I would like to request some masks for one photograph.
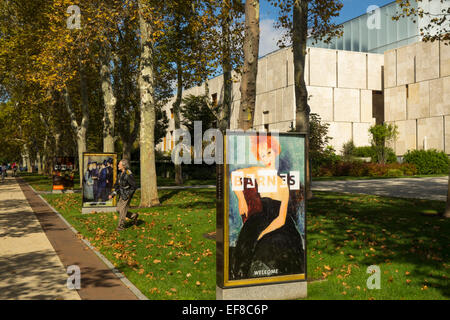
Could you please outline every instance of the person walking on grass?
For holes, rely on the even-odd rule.
[[[127,159],[123,159],[118,163],[118,168],[120,171],[119,177],[114,185],[114,191],[107,197],[111,200],[114,196],[118,196],[118,200],[117,207],[119,214],[119,221],[118,226],[116,230],[120,231],[124,229],[125,222],[125,218],[130,218],[136,225],[139,215],[136,213],[129,213],[128,210],[132,197],[136,189],[136,185],[133,174],[129,168],[129,163]]]

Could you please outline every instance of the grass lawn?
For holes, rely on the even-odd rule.
[[[308,273],[308,279],[325,279],[326,281],[311,283],[308,287],[308,299],[450,299],[450,220],[437,217],[422,216],[422,210],[444,211],[445,202],[391,198],[366,195],[347,195],[323,192],[315,192],[315,198],[309,202],[307,219]],[[367,266],[378,265],[381,271],[381,289],[368,290],[366,283],[370,275],[366,273]]]
[[[450,299],[450,221],[439,217],[429,217],[421,214],[425,210],[443,211],[446,203],[437,201],[403,199],[364,195],[354,195],[323,192],[314,192],[315,197],[307,205],[307,243],[308,257],[307,264],[309,284],[308,289],[308,299]],[[215,189],[190,189],[184,190],[159,190],[162,206],[148,209],[132,209],[140,213],[140,224],[128,228],[120,233],[116,232],[117,213],[104,213],[81,215],[81,194],[49,194],[43,195],[71,224],[114,264],[150,299],[215,299],[215,242],[202,236],[215,229]],[[366,283],[368,278],[367,267],[373,265],[380,266],[381,289],[368,290]],[[139,197],[138,191],[131,206],[137,206]]]
[[[162,206],[148,209],[137,209],[131,210],[140,213],[138,226],[130,226],[125,230],[119,233],[115,229],[118,223],[118,214],[114,213],[81,214],[81,194],[47,194],[42,196],[55,208],[87,239],[121,271],[150,299],[215,299],[215,242],[204,238],[203,235],[215,230],[215,189],[197,189],[193,190],[161,190],[159,193]],[[130,205],[138,206],[139,190]]]
[[[21,177],[27,182],[31,184],[36,191],[52,191],[52,178],[44,175],[33,174],[27,173],[20,173],[20,177]],[[216,181],[215,179],[206,180],[191,179],[184,181],[183,185],[187,186],[202,185],[215,185]],[[174,179],[158,177],[158,186],[176,186]],[[74,184],[74,190],[81,190],[79,183],[79,177],[75,175]],[[139,179],[139,175],[134,175],[139,188],[140,183]]]

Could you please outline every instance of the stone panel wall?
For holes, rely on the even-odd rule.
[[[450,114],[450,47],[442,42],[418,42],[413,44],[385,52],[385,69],[384,82],[386,86],[385,91],[385,121],[397,124],[399,128],[399,135],[395,144],[395,151],[397,155],[402,155],[409,150],[414,149],[432,148],[450,153],[450,137],[447,133],[447,118]]]
[[[343,144],[354,138],[354,143],[358,146],[369,145],[368,128],[375,123],[372,97],[374,91],[381,91],[383,86],[382,78],[384,55],[362,53],[316,48],[307,48],[304,77],[308,92],[311,112],[319,114],[323,122],[331,123],[329,135],[332,139],[330,143],[337,151],[341,151]],[[295,124],[295,104],[293,55],[291,47],[273,52],[259,59],[258,66],[256,106],[254,124],[254,129],[260,130],[268,126],[270,130],[289,131]],[[233,72],[231,129],[237,129],[240,98],[240,76]],[[223,102],[223,75],[209,80],[209,95],[217,94],[218,102]],[[204,85],[189,89],[184,93],[204,94]],[[170,121],[168,131],[173,130],[173,121]],[[169,103],[165,108],[170,109]]]

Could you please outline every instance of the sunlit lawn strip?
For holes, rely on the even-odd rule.
[[[26,173],[20,173],[19,176],[29,184],[37,191],[52,191],[52,177],[47,176],[43,175]],[[74,189],[80,189],[79,186],[79,178],[75,176],[74,183]]]
[[[163,206],[152,208],[132,210],[140,213],[140,223],[136,226],[130,226],[120,233],[116,231],[118,217],[116,213],[100,213],[81,215],[81,194],[73,194],[57,195],[49,194],[44,196],[65,218],[131,281],[150,299],[215,299],[215,242],[204,238],[203,235],[215,229],[215,190],[210,190],[197,189],[193,191],[187,190],[160,190],[160,196]],[[138,206],[139,192],[138,191],[131,205]]]
[[[44,175],[22,173],[19,175],[37,191],[52,191],[52,178]],[[215,185],[216,181],[214,179],[206,180],[191,179],[184,181],[183,186],[207,185]],[[157,182],[158,186],[176,186],[174,179],[159,177]],[[79,178],[76,176],[74,180],[74,190],[81,190],[79,183]],[[139,188],[140,185],[139,176],[138,174],[134,176]]]

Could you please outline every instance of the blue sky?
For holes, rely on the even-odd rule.
[[[277,11],[269,4],[267,0],[260,0],[260,28],[261,32],[260,37],[260,56],[262,56],[278,49],[277,44],[281,32],[273,27],[273,24],[277,17]],[[372,5],[382,6],[394,1],[395,0],[342,0],[344,5],[339,16],[334,19],[334,22],[339,24],[366,13],[368,7]]]

